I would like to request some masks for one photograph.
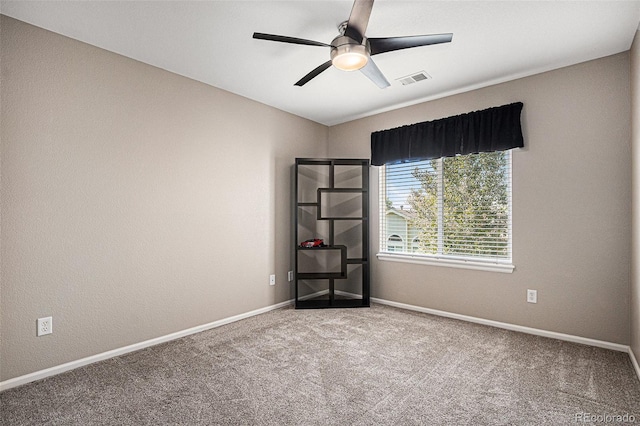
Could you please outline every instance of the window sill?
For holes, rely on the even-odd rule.
[[[441,258],[430,256],[406,254],[398,254],[386,252],[381,252],[376,255],[379,260],[408,263],[457,268],[506,273],[512,273],[515,267],[514,264],[460,259],[450,258]]]

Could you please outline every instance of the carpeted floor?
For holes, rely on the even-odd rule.
[[[2,425],[161,425],[165,424],[204,425],[507,425],[575,424],[582,412],[602,416],[633,415],[640,424],[640,385],[627,354],[564,342],[374,304],[371,309],[305,310],[281,309],[9,390],[0,394],[0,409]]]

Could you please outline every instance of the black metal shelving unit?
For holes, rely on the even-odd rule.
[[[323,308],[369,307],[370,303],[369,226],[369,159],[325,159],[297,158],[295,166],[294,226],[295,290],[295,308],[300,309]],[[322,247],[300,247],[300,242],[313,238],[323,239],[326,245]]]

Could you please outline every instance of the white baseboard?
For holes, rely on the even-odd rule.
[[[637,376],[640,381],[640,366],[636,357],[630,346],[629,348],[629,355],[633,366],[635,370]]]
[[[5,390],[68,371],[90,364],[118,356],[166,342],[214,328],[290,305],[293,300],[283,302],[216,321],[159,337],[105,352],[35,372],[0,382],[0,392]]]
[[[376,298],[371,298],[372,302],[409,310],[471,322],[524,333],[587,345],[629,353],[630,347],[625,345],[561,333],[538,329],[485,319],[443,311],[412,305]]]

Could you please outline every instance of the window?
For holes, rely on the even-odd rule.
[[[415,237],[412,242],[412,252],[415,253],[419,253],[421,250],[420,240],[419,237]]]
[[[511,162],[511,151],[494,152],[464,155],[429,160],[389,164],[382,166],[380,184],[381,213],[380,252],[378,257],[388,261],[399,256],[405,261],[458,265],[483,269],[511,271]],[[405,246],[397,239],[411,242]],[[482,268],[483,264],[499,265]]]
[[[402,252],[404,251],[403,242],[402,238],[399,236],[394,234],[390,236],[387,240],[387,250],[391,252]]]

